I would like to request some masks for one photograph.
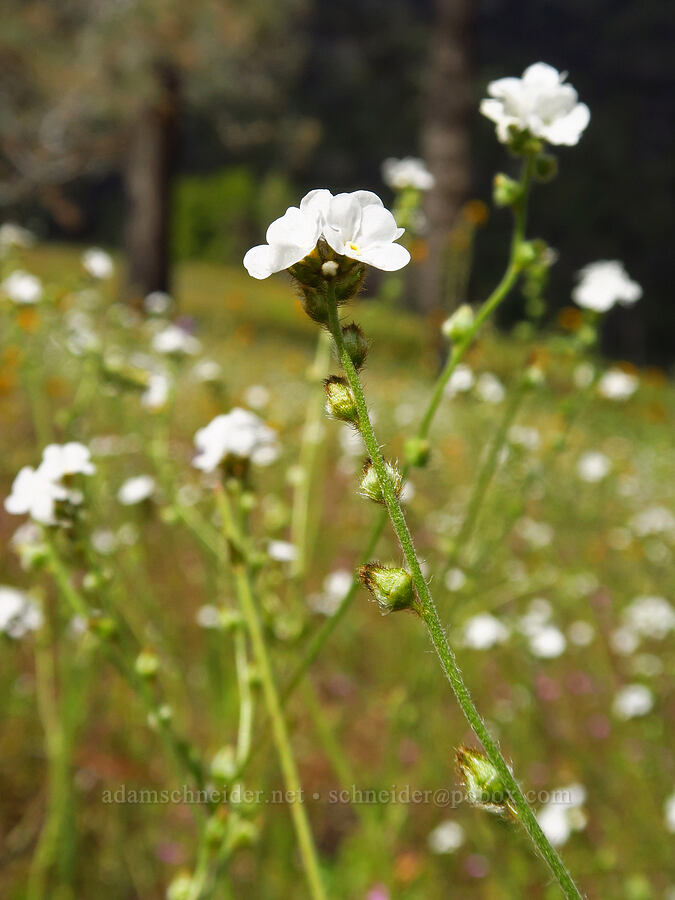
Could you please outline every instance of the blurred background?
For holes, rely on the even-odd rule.
[[[675,7],[657,0],[345,0],[337,6],[324,0],[252,0],[248,3],[166,0],[64,0],[58,3],[5,0],[0,48],[0,218],[19,221],[48,241],[98,243],[126,254],[126,293],[131,299],[172,287],[172,263],[190,258],[237,264],[248,247],[260,241],[267,223],[314,186],[328,186],[334,191],[368,187],[392,201],[379,170],[385,157],[413,154],[424,157],[438,185],[426,198],[427,234],[418,247],[419,276],[406,292],[407,304],[427,314],[441,303],[441,252],[464,204],[475,196],[488,200],[492,176],[511,162],[477,107],[490,79],[519,73],[540,59],[570,73],[570,80],[593,114],[579,147],[560,152],[562,176],[546,189],[544,202],[537,205],[529,230],[563,251],[552,272],[549,317],[568,302],[574,272],[592,260],[618,257],[646,291],[642,303],[610,313],[604,332],[605,352],[637,363],[670,364],[674,355],[675,305],[672,301],[669,259],[673,225],[673,53]],[[477,237],[480,262],[461,301],[482,299],[503,267],[507,213],[496,212]],[[503,307],[502,325],[520,317],[522,300],[515,296]]]

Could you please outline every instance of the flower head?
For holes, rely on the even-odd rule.
[[[7,295],[14,303],[22,305],[34,304],[40,301],[43,291],[42,284],[39,278],[22,270],[16,270],[9,275],[2,283],[2,288]]]
[[[434,187],[435,179],[422,159],[414,157],[406,157],[401,159],[391,158],[386,159],[382,165],[382,176],[385,183],[395,191],[411,188],[421,191],[428,191]]]
[[[503,143],[509,143],[517,133],[528,133],[551,144],[572,146],[577,144],[590,119],[590,111],[586,105],[578,102],[577,91],[570,85],[565,83],[566,73],[561,73],[551,66],[541,62],[532,65],[526,69],[521,78],[509,77],[491,82],[488,86],[489,99],[483,99],[479,111],[497,125],[497,137]]]
[[[117,497],[118,501],[123,505],[133,505],[138,504],[150,498],[155,490],[156,484],[154,478],[148,475],[139,475],[128,479],[122,484],[118,492]]]
[[[626,306],[631,306],[642,297],[642,288],[638,283],[630,279],[622,263],[615,260],[610,261],[599,261],[588,265],[579,272],[579,281],[572,294],[573,301],[579,306],[600,313],[607,312],[617,303]]]
[[[282,271],[299,262],[311,253],[315,248],[321,233],[321,222],[318,209],[290,207],[283,215],[269,225],[266,235],[266,244],[255,246],[248,251],[244,258],[244,265],[251,276],[257,279],[265,279],[274,273]]]
[[[10,495],[5,499],[4,504],[6,511],[14,515],[29,514],[34,521],[47,525],[52,525],[56,523],[55,512],[55,502],[67,499],[68,493],[66,489],[49,478],[41,468],[36,469],[27,466],[22,468],[14,479]]]
[[[264,424],[261,419],[252,412],[239,408],[234,408],[227,414],[217,416],[206,426],[196,432],[194,440],[198,452],[193,461],[195,467],[205,472],[212,472],[228,457],[234,457],[238,459],[249,459],[256,465],[268,465],[275,461],[279,453],[276,432]]]
[[[24,592],[12,587],[0,585],[0,629],[11,637],[18,639],[30,631],[37,630],[42,624],[43,619],[41,611],[34,601]]]
[[[89,448],[79,442],[70,442],[62,445],[52,444],[45,447],[39,471],[53,481],[59,481],[65,477],[80,474],[90,475],[95,473],[96,468],[91,459],[91,452]]]
[[[195,355],[201,351],[201,342],[183,328],[174,324],[170,324],[153,336],[152,349],[159,353],[177,355]]]
[[[89,275],[96,279],[103,280],[111,278],[114,271],[114,264],[110,255],[105,251],[97,247],[93,247],[86,250],[82,257],[82,264]]]

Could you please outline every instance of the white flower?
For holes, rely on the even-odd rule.
[[[357,191],[352,193],[343,193],[332,197],[324,213],[325,218],[323,232],[326,241],[336,253],[367,264],[385,271],[393,271],[403,268],[411,259],[407,249],[394,242],[404,234],[404,228],[398,228],[391,212],[384,207],[379,197],[368,191]]]
[[[508,143],[512,137],[512,130],[527,132],[552,144],[572,146],[577,144],[590,119],[590,111],[586,105],[578,102],[577,91],[570,85],[564,83],[567,73],[560,73],[552,66],[539,62],[528,67],[521,78],[509,77],[490,82],[488,92],[492,99],[484,99],[480,106],[480,112],[497,125],[497,137],[503,143]]]
[[[163,408],[166,404],[169,397],[171,382],[167,375],[162,373],[153,373],[149,375],[148,385],[141,397],[141,402],[143,406],[151,410],[158,410]]]
[[[628,628],[642,637],[663,640],[675,627],[675,611],[671,605],[665,598],[658,596],[643,596],[635,599],[623,612],[623,617]]]
[[[34,236],[29,230],[11,222],[0,224],[0,255],[10,247],[14,247],[27,248],[33,245],[35,240]]]
[[[642,297],[642,289],[638,283],[630,279],[621,262],[614,260],[612,261],[599,261],[585,266],[578,274],[579,281],[572,293],[572,298],[578,306],[592,310],[599,313],[607,312],[617,303],[626,306],[631,306]]]
[[[672,532],[675,533],[675,516],[668,508],[661,506],[654,506],[646,509],[637,514],[631,519],[630,526],[635,533],[642,537],[655,534]]]
[[[590,451],[582,455],[577,462],[577,472],[580,478],[586,482],[593,483],[601,481],[609,474],[611,467],[611,461],[606,455],[598,451]]]
[[[270,558],[279,562],[293,562],[298,557],[298,550],[296,546],[289,542],[280,540],[273,540],[268,543],[267,552]]]
[[[170,295],[163,291],[153,291],[144,298],[143,305],[146,312],[151,315],[162,315],[168,311],[172,303],[172,299]]]
[[[479,377],[476,384],[476,390],[481,400],[488,403],[496,404],[501,403],[505,395],[505,390],[499,378],[490,372],[484,372]]]
[[[624,720],[645,715],[653,708],[653,696],[648,687],[637,683],[628,685],[621,689],[616,695],[613,702],[612,709],[615,716],[620,719]]]
[[[4,632],[14,639],[20,638],[30,631],[34,631],[41,627],[43,620],[42,612],[35,602],[24,592],[12,587],[0,585],[0,631]]]
[[[427,841],[429,848],[433,854],[448,854],[453,852],[461,846],[464,840],[464,832],[461,826],[452,820],[448,820],[441,823],[432,830],[428,836]]]
[[[532,548],[541,549],[551,544],[554,536],[554,529],[550,524],[536,521],[527,517],[523,517],[517,523],[516,528],[518,533]]]
[[[434,177],[427,168],[423,160],[415,157],[406,157],[401,159],[391,158],[386,159],[382,165],[382,176],[385,183],[395,191],[411,188],[421,191],[427,191],[433,188],[435,183]]]
[[[290,207],[282,216],[271,223],[267,230],[266,236],[267,244],[255,246],[246,253],[243,263],[250,275],[257,279],[265,279],[274,273],[284,270],[297,263],[313,251],[321,234],[321,222],[319,211],[314,208],[306,208]]]
[[[41,299],[43,291],[42,284],[39,278],[22,270],[16,270],[7,277],[2,283],[2,288],[11,301],[17,304],[35,304]]]
[[[675,833],[675,791],[666,799],[664,807],[666,828],[670,833]]]
[[[488,649],[499,643],[506,641],[509,635],[508,628],[501,622],[493,616],[487,613],[482,613],[474,616],[465,623],[463,631],[463,641],[464,645],[473,649],[483,650]]]
[[[535,656],[546,659],[556,658],[562,654],[566,647],[566,640],[562,632],[556,626],[548,624],[533,632],[529,639],[530,650]]]
[[[117,497],[118,501],[123,505],[134,505],[142,502],[151,497],[155,490],[156,484],[154,479],[148,475],[139,475],[128,479],[122,484],[118,492]]]
[[[464,572],[458,568],[450,568],[446,574],[444,581],[446,588],[450,591],[460,591],[467,584],[467,578]]]
[[[200,341],[184,329],[174,324],[170,324],[153,336],[152,347],[157,353],[172,354],[179,354],[194,355],[200,352],[201,348]]]
[[[197,431],[194,440],[198,453],[193,462],[194,466],[206,472],[212,472],[228,456],[250,459],[255,465],[269,465],[277,459],[279,452],[276,432],[264,424],[261,419],[252,412],[239,408],[234,408],[227,414],[217,416],[205,427]]]
[[[82,264],[86,271],[94,278],[102,280],[108,279],[113,276],[114,268],[114,264],[110,255],[102,249],[94,247],[86,250],[82,257]]]
[[[199,626],[206,629],[216,629],[221,626],[222,621],[219,609],[215,606],[207,603],[199,608],[196,615],[196,621]]]
[[[537,814],[537,819],[546,836],[554,846],[561,846],[566,843],[573,831],[583,829],[586,824],[586,818],[582,808],[585,798],[585,790],[582,785],[574,784],[567,787],[554,790],[549,800]]]
[[[263,385],[252,385],[247,388],[244,395],[244,399],[247,405],[253,409],[261,409],[268,405],[270,398],[269,390]]]
[[[55,502],[67,499],[68,491],[61,485],[57,484],[45,474],[41,466],[37,469],[27,466],[21,469],[14,480],[10,495],[5,499],[4,504],[6,511],[14,515],[29,514],[33,520],[42,524],[50,525],[55,524]]]
[[[569,638],[576,646],[587,646],[593,641],[595,632],[593,627],[589,622],[582,620],[577,620],[570,625],[568,631]]]
[[[444,390],[445,394],[452,397],[459,393],[467,392],[472,388],[475,382],[475,378],[473,372],[470,367],[464,364],[458,364],[449,379]]]
[[[97,528],[91,534],[91,543],[94,549],[101,555],[112,555],[116,550],[118,546],[118,538],[114,531],[108,528]]]
[[[625,400],[631,397],[637,389],[640,380],[635,376],[625,372],[618,368],[614,368],[607,371],[601,378],[598,384],[598,390],[601,395],[607,399],[616,400]]]
[[[42,461],[39,470],[47,477],[53,481],[59,481],[65,477],[80,474],[91,475],[96,472],[96,467],[91,460],[91,452],[89,448],[79,442],[69,442],[63,445],[53,444],[49,445],[43,450]]]
[[[193,377],[198,381],[204,383],[213,383],[218,381],[222,374],[222,369],[219,363],[213,360],[207,359],[202,359],[195,364],[192,370]]]
[[[582,389],[589,386],[595,376],[595,367],[589,362],[580,362],[575,368],[573,374],[574,383],[577,388]]]
[[[540,441],[540,436],[538,430],[532,427],[517,425],[512,425],[508,432],[508,438],[511,443],[522,447],[528,450],[535,450],[539,447]]]

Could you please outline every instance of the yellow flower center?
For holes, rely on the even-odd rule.
[[[353,242],[348,242],[347,245],[348,249],[355,253],[359,253],[359,249],[358,245]]]

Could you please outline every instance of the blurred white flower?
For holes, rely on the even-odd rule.
[[[171,382],[168,376],[163,373],[151,373],[148,380],[148,384],[146,389],[141,396],[141,404],[146,408],[154,411],[162,409],[166,404],[169,398]]]
[[[11,222],[7,222],[0,225],[0,256],[11,247],[27,248],[33,245],[35,241],[34,235],[28,229]]]
[[[267,546],[267,552],[269,557],[274,560],[280,562],[293,562],[298,557],[298,550],[296,546],[289,542],[280,540],[271,540]]]
[[[622,626],[614,629],[610,635],[610,644],[613,650],[617,653],[624,656],[629,656],[637,650],[640,640],[639,636],[630,628],[626,626]]]
[[[195,355],[201,351],[201,342],[187,331],[179,326],[174,324],[170,324],[153,336],[152,342],[152,349],[159,353],[177,355],[183,354],[188,355]]]
[[[675,611],[671,605],[665,598],[658,596],[643,596],[635,599],[623,612],[623,617],[628,628],[642,637],[663,640],[675,627]]]
[[[252,409],[262,409],[268,405],[270,398],[270,391],[263,385],[251,385],[246,389],[244,396],[245,403]]]
[[[203,359],[196,362],[192,369],[192,374],[195,380],[204,383],[213,383],[218,381],[222,375],[222,368],[218,362],[208,359]]]
[[[607,399],[620,401],[630,398],[636,391],[640,380],[635,376],[625,372],[618,368],[614,368],[607,371],[601,378],[598,384],[598,390],[601,395]]]
[[[508,438],[511,443],[532,451],[536,450],[539,446],[540,442],[540,436],[538,430],[533,427],[518,425],[512,425],[508,432]]]
[[[22,270],[15,270],[3,281],[1,287],[12,302],[22,305],[35,304],[41,300],[43,292],[42,283],[38,277]]]
[[[664,805],[665,821],[666,828],[670,833],[675,833],[675,791],[667,797]]]
[[[220,627],[222,623],[220,612],[216,606],[207,603],[199,608],[196,615],[196,621],[199,626],[206,629],[216,629]]]
[[[96,528],[91,535],[91,543],[94,549],[101,555],[110,555],[114,553],[118,546],[118,541],[117,536],[113,530],[109,528]]]
[[[156,483],[153,477],[148,475],[140,475],[129,478],[121,485],[117,494],[118,501],[123,505],[134,505],[142,502],[151,497],[155,491]]]
[[[617,303],[629,307],[639,300],[642,295],[642,289],[639,284],[631,280],[627,274],[621,262],[615,261],[600,261],[587,265],[578,274],[579,281],[572,293],[572,298],[578,306],[592,310],[599,313],[607,312]]]
[[[475,378],[472,370],[466,364],[458,364],[447,382],[444,392],[451,397],[459,393],[467,392],[472,388],[475,382]]]
[[[590,119],[590,111],[586,105],[578,102],[577,92],[571,85],[564,83],[567,73],[560,73],[550,65],[540,62],[527,67],[521,78],[509,77],[490,82],[487,89],[491,99],[484,99],[480,106],[480,112],[497,125],[497,137],[503,143],[508,143],[512,138],[512,131],[527,132],[552,144],[571,146],[577,144]]]
[[[651,711],[654,702],[652,692],[644,685],[636,683],[625,686],[615,696],[612,707],[614,715],[618,718],[624,720],[642,716]]]
[[[172,304],[172,297],[167,293],[163,291],[153,291],[144,298],[143,305],[146,312],[151,315],[163,315],[169,310]]]
[[[520,537],[528,543],[532,548],[541,549],[551,544],[554,536],[554,529],[550,524],[536,521],[527,517],[522,517],[516,524],[516,530]]]
[[[593,641],[595,632],[594,628],[590,623],[583,620],[577,620],[570,625],[568,629],[568,636],[571,642],[576,645],[582,647],[587,646]]]
[[[505,390],[499,378],[490,372],[484,372],[478,378],[476,385],[476,390],[480,398],[485,402],[495,404],[501,403],[505,395]]]
[[[584,787],[579,784],[574,784],[567,787],[554,790],[548,802],[537,812],[537,819],[546,836],[554,846],[561,846],[566,843],[573,831],[582,830],[586,824],[586,818],[582,808],[585,801],[586,793]]]
[[[573,380],[576,387],[580,389],[588,387],[591,383],[595,375],[595,367],[589,362],[584,361],[578,364],[575,368],[573,374]]]
[[[464,830],[460,825],[452,820],[447,820],[436,826],[429,834],[427,840],[428,845],[431,852],[437,854],[448,854],[453,852],[458,849],[464,843]]]
[[[450,568],[446,574],[444,581],[446,588],[451,591],[460,591],[467,584],[467,578],[464,572],[458,568]]]
[[[642,537],[655,534],[672,532],[675,533],[675,516],[671,510],[663,506],[652,506],[636,514],[630,521],[630,526],[637,535]]]
[[[577,463],[577,472],[580,478],[585,481],[591,483],[595,483],[601,481],[609,474],[611,467],[611,461],[606,455],[598,451],[589,451],[581,456]]]
[[[96,472],[96,466],[91,460],[91,452],[88,447],[78,442],[69,442],[63,445],[55,444],[49,444],[43,451],[40,469],[44,475],[54,481],[59,481],[66,477],[78,474],[91,475]]]
[[[488,649],[507,640],[510,632],[505,625],[489,613],[481,613],[472,617],[464,624],[463,633],[463,641],[464,645],[473,649],[482,650]]]
[[[311,594],[307,601],[313,611],[326,616],[333,616],[344,597],[352,586],[353,574],[345,569],[338,569],[326,576],[323,582],[321,593]]]
[[[4,506],[7,512],[14,515],[29,514],[34,521],[47,525],[55,525],[55,502],[66,500],[68,496],[68,492],[65,487],[54,482],[41,468],[35,469],[27,465],[19,471],[12,485],[11,492],[4,502]]]
[[[101,280],[109,279],[113,275],[114,269],[114,264],[110,255],[100,248],[94,247],[86,250],[82,257],[82,264],[86,271],[94,278]]]
[[[279,450],[276,432],[264,424],[261,419],[252,412],[239,408],[234,408],[227,414],[217,416],[206,426],[196,432],[194,440],[198,452],[193,461],[194,466],[206,472],[212,472],[228,456],[249,459],[256,465],[269,465],[278,458]]]
[[[24,636],[27,632],[36,630],[41,627],[43,620],[42,612],[33,599],[24,592],[13,587],[0,585],[0,632],[4,632],[14,639],[18,639]]]
[[[532,654],[540,658],[547,659],[556,658],[564,653],[566,646],[566,640],[564,634],[554,625],[548,624],[533,632],[529,638],[529,647]]]
[[[406,188],[413,188],[420,191],[428,191],[434,187],[435,179],[422,159],[414,157],[405,157],[401,159],[389,158],[382,163],[382,173],[383,181],[391,188],[396,191],[402,190]]]

